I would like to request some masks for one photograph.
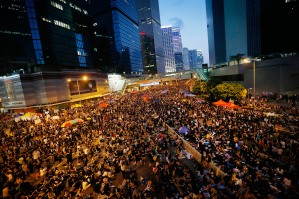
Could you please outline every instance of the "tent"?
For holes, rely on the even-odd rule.
[[[137,92],[138,91],[135,91],[131,92],[131,94],[136,94]]]
[[[1,119],[2,120],[7,120],[11,118],[10,116],[6,116]]]
[[[227,103],[222,105],[222,106],[229,108],[238,108],[239,106],[232,103]]]
[[[79,104],[76,104],[71,107],[73,108],[77,108],[83,106]]]
[[[156,103],[157,103],[161,102],[158,100],[153,101]]]
[[[202,104],[206,102],[199,100],[194,103],[198,104]]]
[[[228,104],[220,99],[219,101],[215,102],[212,103],[215,105],[221,105]]]
[[[186,127],[182,127],[179,129],[179,133],[182,134],[186,134],[186,132],[190,132],[188,128]]]
[[[196,95],[192,94],[188,94],[185,96],[192,97],[196,97]]]
[[[169,91],[167,89],[163,91],[162,90],[161,94],[165,94]]]
[[[110,105],[108,104],[104,102],[97,107],[105,107]]]

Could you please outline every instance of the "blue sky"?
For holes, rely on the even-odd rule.
[[[197,49],[203,51],[204,59],[204,63],[209,63],[207,30],[206,11],[205,4],[205,0],[159,0],[160,11],[161,25],[162,26],[170,25],[174,26],[178,26],[181,28],[181,32],[183,47],[186,47],[190,49]]]

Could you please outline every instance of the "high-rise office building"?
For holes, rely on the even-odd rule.
[[[210,61],[211,65],[223,62],[230,61],[230,57],[239,53],[252,56],[297,52],[299,49],[299,30],[296,26],[299,22],[299,1],[285,0],[286,1],[276,0],[219,0],[206,0],[207,22],[209,47]]]
[[[180,32],[180,28],[178,27],[174,27],[172,28],[173,38],[174,52],[182,52],[182,41]]]
[[[127,1],[119,0],[91,0],[94,31],[96,38],[97,53],[99,66],[103,72],[143,72],[143,67],[138,24],[136,4],[136,0],[125,0]]]
[[[189,57],[190,69],[197,68],[198,68],[198,62],[197,55],[197,51],[195,48],[194,50],[190,50],[189,53]]]
[[[176,70],[174,52],[173,39],[172,26],[165,26],[161,27],[162,31],[162,38],[164,51],[164,55],[165,71],[167,73],[171,72],[175,72]]]
[[[199,64],[197,64],[199,68],[202,68],[202,65],[204,61],[204,59],[203,55],[202,50],[197,50],[197,63]]]
[[[176,72],[184,70],[183,59],[182,52],[175,52],[174,57],[175,55],[175,60]]]
[[[187,48],[183,48],[183,54],[182,52],[183,60],[184,70],[189,70],[190,68],[189,52],[189,49]]]
[[[0,17],[7,20],[0,20],[0,43],[1,47],[0,54],[0,73],[4,74],[13,72],[22,68],[27,73],[37,72],[45,69],[52,70],[66,68],[94,67],[92,55],[92,42],[93,38],[92,21],[89,8],[89,1],[69,0],[34,0],[14,1],[4,0],[0,2],[1,8]]]
[[[223,0],[206,0],[206,7],[207,23],[208,37],[209,53],[209,57],[210,65],[216,64],[217,63],[225,62],[226,60],[226,44],[225,33],[224,12],[224,4]]]
[[[162,33],[160,20],[159,5],[158,0],[136,0],[137,8],[138,19],[140,39],[142,54],[144,73],[148,74],[165,73],[164,60],[163,48]]]

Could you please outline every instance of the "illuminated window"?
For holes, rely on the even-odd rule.
[[[63,9],[62,5],[56,3],[52,1],[51,0],[51,4],[52,6],[61,10],[63,10]]]
[[[54,24],[61,27],[68,29],[70,29],[70,25],[67,24],[56,20],[54,20]]]

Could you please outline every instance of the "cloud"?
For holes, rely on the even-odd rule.
[[[182,5],[183,2],[185,2],[185,0],[175,0],[175,2],[171,3],[175,6],[180,5]]]
[[[182,20],[179,18],[175,17],[168,20],[171,22],[172,26],[176,27],[180,27],[181,29],[184,28],[184,24]]]

